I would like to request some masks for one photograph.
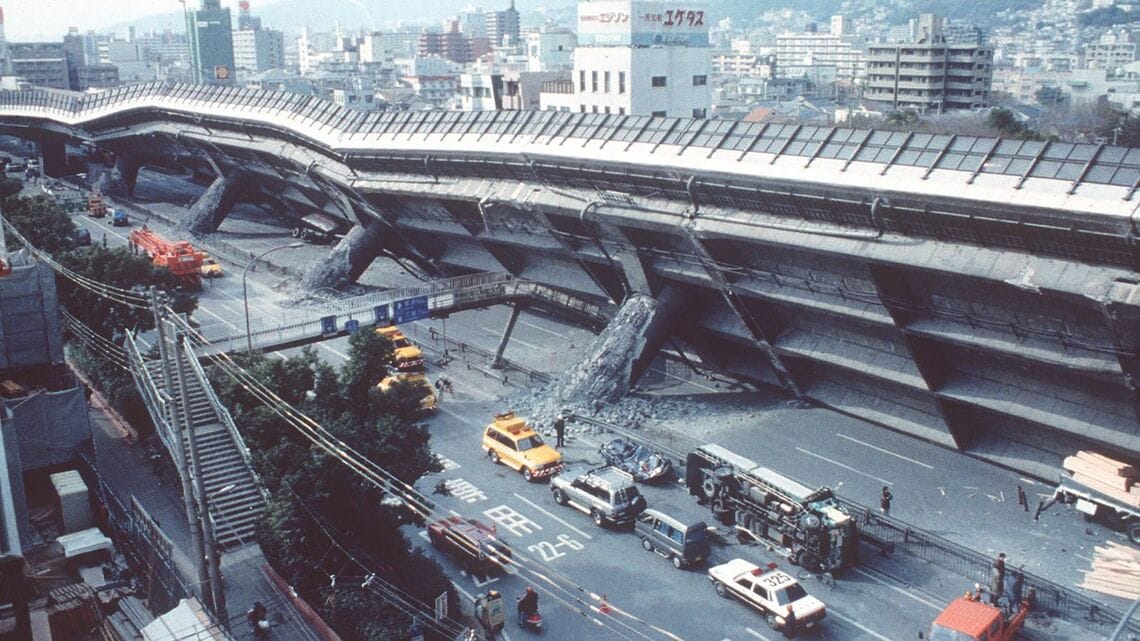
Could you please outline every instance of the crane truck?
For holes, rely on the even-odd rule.
[[[155,266],[166,268],[188,286],[199,290],[201,286],[200,274],[204,253],[186,241],[169,241],[145,226],[131,232],[129,236],[130,242],[152,259]]]
[[[836,499],[832,490],[826,487],[814,490],[717,445],[709,444],[699,447],[687,456],[686,481],[690,494],[709,507],[716,518],[726,525],[734,525],[739,538],[771,541],[787,549],[790,562],[815,572],[833,572],[853,565],[857,561],[858,533],[855,521]]]

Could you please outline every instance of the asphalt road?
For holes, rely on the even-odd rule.
[[[1050,488],[1005,469],[829,411],[794,407],[760,393],[725,394],[726,386],[702,378],[659,358],[642,387],[653,394],[678,396],[694,406],[692,413],[645,427],[646,437],[681,450],[701,442],[715,441],[812,486],[829,485],[848,498],[873,505],[883,484],[895,493],[893,515],[988,555],[1005,550],[1010,562],[1067,585],[1077,584],[1095,545],[1120,535],[1080,520],[1070,511],[1056,507],[1037,523],[1015,503],[1017,484],[1024,485],[1032,504]],[[450,559],[443,559],[460,589],[468,596],[492,587],[508,596],[508,610],[528,582],[552,590],[542,597],[551,639],[670,638],[652,625],[682,639],[777,639],[760,616],[741,604],[716,597],[702,570],[677,571],[666,561],[642,551],[636,538],[626,532],[597,529],[584,514],[555,505],[546,484],[528,484],[518,475],[481,457],[479,431],[524,381],[504,382],[485,373],[478,361],[454,354],[446,367],[430,366],[432,378],[443,372],[455,382],[457,394],[444,398],[439,412],[429,420],[435,451],[452,462],[447,471],[420,482],[426,494],[441,480],[451,483],[453,496],[437,497],[442,507],[495,524],[518,553],[527,555],[551,582],[531,575],[481,578],[464,575]],[[805,587],[828,604],[829,618],[803,638],[913,640],[944,604],[967,588],[962,578],[928,566],[888,575],[860,569],[846,574],[832,591],[810,577]],[[589,332],[540,315],[524,314],[505,355],[525,366],[551,373],[560,372],[593,337]],[[228,275],[205,286],[195,318],[200,324],[239,328],[244,324],[239,270],[228,264]],[[288,278],[261,270],[249,274],[251,315],[256,319],[291,319],[298,314]],[[251,208],[240,208],[218,235],[254,249],[288,243],[287,227]],[[508,313],[503,307],[454,314],[446,323],[447,337],[491,350],[496,346]],[[416,281],[389,261],[377,261],[366,275],[371,283],[399,287]],[[95,242],[124,243],[129,229],[80,215],[75,221],[91,230]],[[761,563],[783,560],[758,547],[730,545],[716,549],[715,560],[741,556]],[[595,460],[601,436],[574,435],[566,453],[569,459]],[[444,320],[416,322],[404,328],[415,341],[429,345],[444,331]],[[1055,625],[1030,631],[1034,639],[1099,638],[1090,631]],[[296,267],[304,260],[318,260],[329,248],[308,246],[300,250],[276,252],[271,259]],[[692,505],[692,500],[677,487],[646,490],[650,500]],[[321,356],[336,364],[345,358],[345,338],[317,344]],[[604,592],[613,606],[632,615],[600,615],[590,608]],[[507,633],[516,639],[524,636],[509,619]],[[163,224],[153,219],[150,225],[168,233]]]

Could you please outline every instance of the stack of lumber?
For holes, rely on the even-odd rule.
[[[1064,469],[1069,472],[1073,480],[1113,499],[1133,507],[1140,507],[1140,469],[1126,463],[1095,453],[1082,450],[1074,456],[1065,457],[1063,464]]]
[[[1140,551],[1115,542],[1107,542],[1105,546],[1096,546],[1091,571],[1087,571],[1079,587],[1132,600],[1140,599]]]

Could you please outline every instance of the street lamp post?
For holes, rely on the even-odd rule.
[[[297,242],[275,247],[269,249],[256,256],[246,264],[242,272],[243,303],[244,305],[245,323],[247,336],[247,350],[250,356],[253,353],[247,285],[247,277],[249,269],[259,260],[270,253],[280,250],[287,249],[294,249],[302,247],[305,243]]]

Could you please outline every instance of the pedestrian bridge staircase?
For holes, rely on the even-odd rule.
[[[182,355],[191,353],[188,346],[180,350],[170,350],[169,387],[161,359],[152,359],[142,355],[133,336],[128,335],[126,345],[131,371],[161,440],[173,459],[182,461],[187,470],[191,470],[188,435],[174,419],[182,415],[182,396],[177,373],[181,366],[186,385],[187,411],[196,442],[203,483],[217,543],[224,548],[238,547],[254,541],[254,533],[267,499],[251,465],[248,451],[229,413],[216,396],[196,358],[186,358]]]

